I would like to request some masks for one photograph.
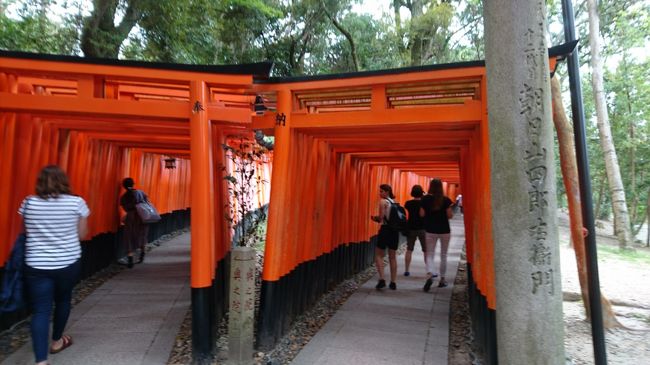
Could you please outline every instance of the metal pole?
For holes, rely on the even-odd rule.
[[[593,207],[588,158],[586,147],[586,138],[579,69],[578,48],[576,48],[568,58],[568,71],[570,83],[572,113],[576,150],[576,154],[579,178],[583,223],[590,233],[586,238],[586,251],[589,301],[595,364],[600,365],[607,364],[601,302],[597,255],[596,238],[593,211]],[[565,41],[570,42],[576,40],[575,33],[574,14],[571,0],[562,0]]]

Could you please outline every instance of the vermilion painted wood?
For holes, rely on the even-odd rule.
[[[453,199],[462,192],[464,201],[467,255],[479,290],[488,298],[488,307],[495,309],[488,135],[485,72],[483,66],[297,82],[254,84],[251,75],[214,75],[194,72],[6,58],[0,58],[0,136],[2,156],[0,167],[4,183],[0,185],[0,239],[9,243],[18,231],[17,205],[33,188],[37,172],[46,163],[59,163],[68,173],[75,192],[86,198],[93,213],[90,220],[91,234],[114,231],[119,223],[119,183],[124,176],[132,176],[162,213],[193,206],[192,287],[206,287],[212,283],[216,263],[229,252],[231,233],[222,216],[227,194],[220,166],[230,167],[220,146],[233,136],[259,129],[275,135],[275,150],[269,162],[260,170],[265,179],[273,176],[273,184],[261,189],[255,198],[260,203],[270,201],[263,280],[274,281],[291,272],[298,265],[336,249],[339,245],[367,241],[379,228],[368,216],[377,214],[379,184],[390,183],[400,203],[410,199],[410,187],[418,183],[426,190],[431,177],[443,178],[447,195]],[[251,108],[257,94],[263,95],[276,110],[255,117]],[[164,169],[162,160],[168,156],[178,157],[175,170]],[[195,100],[200,102],[205,112],[193,112]],[[2,245],[0,257],[3,262],[10,247]],[[278,125],[275,118],[282,113],[286,119]]]

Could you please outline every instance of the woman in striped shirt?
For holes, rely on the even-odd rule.
[[[70,312],[72,289],[79,279],[81,251],[80,240],[87,235],[87,218],[90,213],[85,201],[80,197],[72,195],[67,176],[59,166],[49,165],[42,169],[37,179],[35,196],[29,196],[23,200],[18,212],[23,218],[24,228],[27,236],[25,258],[25,276],[26,286],[32,311],[31,331],[34,352],[37,365],[47,364],[49,321],[54,302],[54,309],[52,342],[49,348],[49,353],[53,354],[61,351],[72,344],[72,337],[63,334]]]

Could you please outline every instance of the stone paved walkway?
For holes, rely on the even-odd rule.
[[[416,243],[411,265],[411,276],[403,277],[403,256],[398,257],[398,271],[397,290],[393,291],[386,288],[378,292],[374,287],[377,280],[377,276],[367,282],[347,300],[337,312],[301,351],[291,364],[296,365],[334,365],[347,364],[360,365],[369,364],[432,365],[447,364],[448,353],[449,317],[449,305],[461,251],[464,241],[464,230],[461,214],[451,221],[452,237],[448,254],[447,281],[450,285],[445,288],[437,288],[437,280],[429,293],[423,293],[422,287],[425,281],[425,267],[419,243]],[[439,244],[436,254],[436,270],[439,262]]]
[[[74,338],[74,345],[59,354],[50,355],[49,360],[52,365],[150,365],[166,364],[179,328],[190,305],[189,266],[189,234],[182,234],[148,253],[145,263],[123,271],[108,281],[73,308],[66,332]],[[449,304],[461,249],[464,242],[462,217],[452,220],[452,237],[448,258],[447,280],[451,286],[437,289],[436,282],[428,294],[421,291],[425,280],[425,267],[418,243],[413,256],[410,277],[403,277],[403,256],[398,257],[399,274],[396,291],[387,289],[375,291],[376,276],[360,287],[296,357],[292,364],[357,364],[447,364],[449,321]],[[7,359],[1,365],[34,364],[30,341]]]
[[[174,343],[175,337],[190,305],[190,289],[189,285],[190,233],[185,233],[176,237],[149,252],[144,263],[137,265],[131,270],[124,270],[98,288],[94,292],[73,308],[65,333],[73,337],[74,344],[61,353],[49,356],[48,361],[53,365],[133,365],[166,364]],[[11,365],[34,364],[31,340],[26,345],[7,358],[2,364]]]

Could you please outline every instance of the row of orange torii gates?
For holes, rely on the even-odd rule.
[[[295,78],[269,78],[270,64],[227,66],[192,66],[2,52],[0,56],[0,175],[0,261],[4,263],[20,227],[16,209],[24,196],[32,193],[37,171],[46,164],[58,164],[68,172],[74,192],[86,199],[91,210],[89,240],[83,243],[85,276],[110,263],[120,222],[119,198],[121,178],[131,175],[165,217],[154,232],[165,233],[189,224],[188,211],[191,206],[191,274],[193,325],[193,349],[195,357],[209,356],[215,342],[215,330],[226,309],[227,269],[232,236],[222,210],[228,196],[220,166],[227,166],[222,145],[258,130],[275,137],[275,145],[264,174],[271,175],[270,196],[265,189],[256,199],[269,203],[269,209],[257,343],[260,348],[271,346],[285,332],[293,319],[336,283],[369,266],[374,255],[371,240],[379,227],[368,218],[375,213],[379,183],[391,183],[400,202],[408,200],[411,185],[418,183],[426,188],[431,177],[441,178],[446,184],[447,194],[454,198],[462,187],[473,324],[477,340],[491,358],[496,358],[495,313],[496,308],[490,195],[491,187],[487,120],[486,73],[483,61],[359,73]],[[572,49],[559,47],[550,50],[551,64]],[[265,113],[255,113],[254,102],[263,98]],[[176,158],[176,169],[164,169],[165,158]]]

